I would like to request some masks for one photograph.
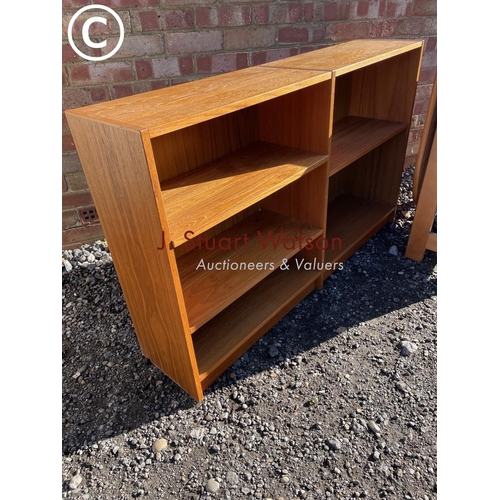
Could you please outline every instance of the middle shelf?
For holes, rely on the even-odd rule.
[[[327,161],[328,156],[290,147],[259,141],[214,161],[184,176],[175,178],[161,184],[162,198],[168,222],[172,244],[175,248],[184,243],[187,230],[194,237],[280,189]]]
[[[330,176],[338,172],[355,161],[393,137],[406,129],[406,124],[401,122],[368,118],[355,116],[348,116],[334,123],[331,145],[331,153]]]
[[[178,269],[191,332],[195,331],[279,267],[283,260],[290,258],[311,242],[323,234],[322,229],[268,210],[260,210],[209,241],[195,240],[189,243],[195,247],[177,260]]]

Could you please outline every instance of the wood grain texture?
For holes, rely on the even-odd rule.
[[[113,257],[114,263],[142,352],[194,398],[199,400],[203,397],[184,304],[180,301],[181,292],[173,277],[175,263],[173,251],[159,250],[163,228],[160,220],[141,136],[139,132],[84,119],[69,112],[67,117],[85,174]]]
[[[382,227],[387,223],[392,214],[394,209],[393,205],[376,202],[346,194],[342,194],[330,203],[328,209],[328,222],[326,234],[328,239],[335,238],[340,238],[342,242],[341,247],[327,248],[325,260],[331,262],[343,262],[357,250]],[[328,277],[332,272],[325,272],[324,277]]]
[[[313,70],[322,71],[326,70],[331,71],[338,76],[369,66],[375,66],[382,61],[410,51],[418,50],[423,47],[423,42],[419,40],[355,40],[280,60],[268,63],[264,66],[276,68]]]
[[[248,146],[258,141],[258,123],[257,106],[253,106],[225,115],[167,134],[154,138],[152,142],[156,166],[160,182],[164,182],[189,173],[211,162]]]
[[[301,237],[304,247],[307,243],[307,238],[313,239],[322,234],[324,230],[269,211],[263,210],[221,234],[214,242],[209,242],[210,247],[195,248],[178,260],[178,265],[191,332],[195,331],[280,266],[283,260],[296,254],[301,248]],[[219,264],[219,269],[207,270],[199,266],[202,259],[204,266]],[[224,264],[238,266],[235,270],[224,268]],[[248,264],[255,264],[253,269],[248,268]],[[246,266],[240,271],[240,263]],[[256,267],[260,262],[262,269]],[[248,241],[243,241],[246,236]]]
[[[415,166],[413,185],[413,200],[416,205],[418,202],[419,196],[425,174],[425,170],[427,166],[429,159],[433,142],[434,136],[437,130],[437,74],[436,74],[428,107],[422,136]]]
[[[200,378],[203,388],[207,387],[228,368],[252,345],[299,302],[313,290],[315,281],[318,275],[316,271],[277,270],[253,288],[246,294],[199,330],[192,335],[200,371]]]
[[[163,202],[169,226],[172,245],[178,246],[186,242],[185,233],[190,230],[193,237],[264,198],[304,175],[322,163],[327,162],[327,156],[310,152],[263,142],[258,142],[232,154],[210,163],[186,176],[176,178],[161,185]]]
[[[350,115],[367,117],[376,119],[402,122],[410,125],[419,73],[422,48],[414,50],[363,68],[352,73]]]
[[[437,130],[435,130],[433,137],[431,149],[426,167],[419,198],[405,254],[405,256],[413,260],[420,261],[423,259],[426,249],[437,251],[437,233],[430,233],[436,213],[437,207]]]
[[[405,130],[407,127],[406,123],[397,122],[385,120],[378,120],[367,118],[351,116],[342,119],[334,124],[334,132],[332,138],[330,170],[330,175],[334,174],[360,158],[400,132]]]
[[[74,112],[92,119],[116,124],[137,130],[149,130],[150,137],[152,138],[236,111],[300,89],[310,85],[332,79],[328,71],[281,70],[267,67],[257,66],[241,70],[154,91],[97,104],[74,110]]]

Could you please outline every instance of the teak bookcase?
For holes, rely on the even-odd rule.
[[[202,399],[204,390],[284,315],[315,288],[319,288],[335,266],[324,264],[342,262],[394,216],[422,51],[421,41],[389,40],[358,40],[256,67],[65,112],[104,231],[143,354],[198,401]]]

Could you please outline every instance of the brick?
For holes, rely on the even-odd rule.
[[[110,34],[118,36],[120,32],[120,27],[117,21],[113,15],[96,6],[96,8],[82,13],[75,20],[72,29],[72,35],[74,40],[81,39],[83,26],[86,20],[96,16],[102,17],[106,20],[106,24],[99,22],[93,22],[89,27],[89,36],[111,35]],[[123,23],[125,33],[131,33],[131,24],[129,14],[130,13],[117,11],[116,13]],[[63,13],[62,22],[63,33],[65,37],[67,36],[69,24],[75,13]]]
[[[168,87],[171,85],[171,80],[157,80],[150,82],[151,88],[151,90],[157,90]]]
[[[258,25],[262,25],[269,24],[269,5],[254,5],[253,7],[252,5],[253,22]]]
[[[109,95],[107,87],[91,87],[89,90],[90,96],[92,103],[96,103],[103,102],[109,100]]]
[[[125,37],[122,45],[118,51],[111,59],[112,60],[116,58],[127,58],[136,57],[153,56],[162,54],[165,52],[163,44],[162,35],[158,34],[153,34],[149,35],[145,34],[139,35],[129,35]]]
[[[221,50],[223,45],[223,35],[222,31],[217,31],[213,30],[209,31],[184,33],[170,33],[165,35],[167,49],[170,54],[177,54],[203,52]]]
[[[150,82],[141,82],[139,83],[128,84],[120,85],[115,85],[112,87],[112,91],[114,98],[119,98],[126,97],[137,94],[147,92],[153,90]]]
[[[328,3],[324,3],[324,19],[313,19],[316,21],[323,20],[328,21],[347,20],[349,17],[349,2],[343,1],[342,2]]]
[[[243,28],[226,31],[224,35],[224,42],[226,50],[245,50],[251,48],[268,47],[274,45],[275,41],[276,31],[275,27],[261,27],[259,28]]]
[[[62,100],[63,110],[76,108],[91,104],[91,100],[88,92],[84,89],[64,89],[62,93]]]
[[[402,35],[406,36],[411,35],[419,35],[423,24],[423,20],[419,18],[408,18],[406,19],[399,19],[397,22],[396,28],[394,32],[395,35]]]
[[[425,51],[427,52],[431,52],[436,50],[437,48],[437,37],[430,37],[426,39],[425,44]]]
[[[194,17],[192,9],[174,9],[165,11],[164,15],[162,19],[162,29],[172,30],[181,29],[189,29],[194,27]]]
[[[353,39],[365,38],[369,37],[371,22],[349,22],[347,23],[333,23],[328,26],[326,34],[326,39],[332,41],[345,41]]]
[[[423,56],[422,57],[422,66],[420,66],[424,69],[435,67],[437,66],[437,52],[424,52]]]
[[[409,135],[408,141],[409,143],[416,142],[420,141],[422,137],[423,133],[423,128],[419,129],[414,129],[410,130]]]
[[[435,75],[436,73],[436,68],[428,68],[424,69],[421,69],[419,79],[419,84],[433,84]]]
[[[170,7],[174,4],[175,6],[184,5],[207,5],[215,3],[219,1],[220,0],[160,0],[160,5]],[[232,3],[230,2],[226,0],[226,3]],[[248,0],[245,0],[245,3],[248,3]]]
[[[412,128],[417,128],[422,127],[425,123],[426,114],[421,114],[419,115],[414,115],[412,116],[411,125]]]
[[[311,29],[311,42],[316,43],[324,42],[325,41],[326,31],[326,26],[324,25],[320,25],[316,26],[312,26]]]
[[[221,54],[202,56],[197,57],[197,67],[198,73],[221,73],[228,72],[248,67],[248,53],[239,53],[237,54]]]
[[[131,20],[134,31],[153,31],[161,29],[160,22],[160,18],[161,16],[157,10],[142,10],[144,11],[134,12],[131,13],[132,17]]]
[[[153,78],[153,72],[152,61],[150,60],[136,60],[135,63],[136,71],[138,79],[148,79]]]
[[[143,79],[156,78],[154,79],[170,77],[190,75],[194,73],[193,57],[166,57],[164,58],[154,59],[142,61],[136,61],[136,65],[138,76],[139,78]]]
[[[77,172],[82,171],[81,163],[77,154],[73,153],[74,154],[64,154],[62,157],[62,173],[64,174]]]
[[[243,26],[251,24],[251,10],[250,6],[226,6],[208,7],[204,7],[196,8],[196,25],[201,28],[214,27]]]
[[[393,19],[388,20],[372,21],[370,27],[370,37],[377,38],[383,38],[392,36],[394,34],[396,26],[396,21],[397,20]]]
[[[307,27],[286,27],[278,29],[278,43],[296,43],[305,42],[309,41],[309,31]]]
[[[88,185],[85,177],[82,171],[74,174],[67,174],[66,177],[68,186],[71,191],[77,191],[88,190]]]
[[[269,6],[269,23],[275,24],[296,23],[302,21],[303,17],[303,9],[301,3],[291,3],[287,4],[273,4]]]
[[[304,4],[304,21],[309,22],[338,21],[349,19],[349,1],[337,1],[332,3],[317,2]]]
[[[428,99],[431,97],[432,89],[432,83],[429,85],[425,85],[419,84],[417,88],[417,92],[415,98],[416,99]]]
[[[417,142],[407,143],[406,156],[409,157],[418,155],[419,145],[421,143]]]
[[[413,5],[413,16],[437,16],[437,0],[414,0]]]
[[[99,0],[99,4],[113,8],[113,7],[117,8],[140,7],[151,7],[158,6],[158,0]]]
[[[251,55],[251,65],[253,66],[274,61],[288,57],[293,56],[298,54],[298,48],[280,48],[278,49],[271,49],[266,51],[254,52]]]
[[[64,229],[71,228],[77,226],[80,222],[78,214],[76,210],[72,209],[68,210],[63,210],[62,213],[62,228]]]
[[[426,36],[433,35],[437,35],[437,19],[435,18],[425,18],[423,22],[422,30],[421,35]]]
[[[72,137],[71,134],[63,134],[62,137],[62,148],[63,152],[68,152],[75,151],[75,145]]]
[[[127,81],[131,81],[135,79],[135,75],[133,71],[131,62],[125,62],[103,61],[96,64],[92,64],[76,65],[71,68],[71,80],[73,84],[98,84],[117,83]]]
[[[66,192],[68,190],[68,186],[65,178],[63,174],[62,177],[62,192]]]
[[[427,112],[428,104],[428,100],[417,100],[419,101],[415,101],[412,114],[415,115],[422,114]]]
[[[105,237],[100,224],[94,224],[90,225],[75,228],[67,229],[62,232],[62,249],[73,249],[78,247],[85,243],[92,243],[98,240],[102,240]]]
[[[411,16],[411,12],[413,3],[413,0],[388,0],[386,10],[386,18],[393,18],[406,17]]]
[[[65,10],[79,9],[80,8],[88,5],[91,3],[90,0],[63,0],[62,3],[62,9]]]
[[[65,208],[80,207],[84,206],[93,205],[93,201],[90,192],[86,191],[80,192],[67,192],[62,195],[62,207]]]
[[[385,6],[385,0],[375,0],[371,1],[352,1],[350,4],[349,18],[355,20],[359,19],[378,18],[384,16]]]
[[[73,48],[68,42],[63,42],[62,49],[62,63],[71,63],[85,61]],[[84,54],[89,56],[98,57],[101,55],[101,49],[91,48],[86,45],[83,41],[84,40],[73,40],[77,48]]]

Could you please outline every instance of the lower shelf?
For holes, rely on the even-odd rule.
[[[196,332],[192,336],[199,369],[200,379],[203,390],[207,387],[217,378],[277,322],[314,289],[314,282],[321,274],[316,271],[283,270],[278,269]]]
[[[308,238],[313,240],[324,233],[321,229],[267,210],[261,210],[220,234],[211,242],[215,248],[208,250],[204,247],[194,249],[177,260],[184,300],[192,333],[202,326],[279,267],[284,259],[288,259],[300,251]]]
[[[395,207],[390,205],[361,198],[346,194],[342,194],[331,202],[328,207],[327,224],[327,238],[339,237],[342,242],[341,248],[327,249],[325,253],[325,262],[343,262],[358,249],[372,236],[391,219]]]

